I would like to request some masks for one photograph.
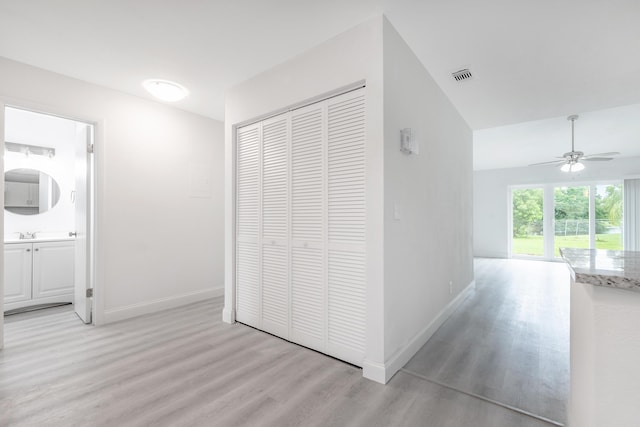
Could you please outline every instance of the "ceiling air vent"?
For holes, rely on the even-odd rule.
[[[468,69],[463,69],[452,73],[453,78],[457,81],[461,81],[470,79],[472,78],[472,74],[470,70]]]

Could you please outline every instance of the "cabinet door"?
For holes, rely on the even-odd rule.
[[[5,268],[4,275],[4,298],[5,304],[24,301],[31,299],[32,251],[32,244],[28,243],[19,243],[17,244],[5,244],[4,255],[4,264]]]
[[[67,242],[51,242],[37,243],[33,244],[33,299],[73,294],[74,281],[74,254],[75,256],[74,244],[71,240]]]

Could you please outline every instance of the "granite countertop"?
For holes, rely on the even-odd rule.
[[[623,289],[640,292],[640,252],[628,251],[605,250],[566,248],[560,248],[561,256],[569,266],[576,282],[599,286]]]

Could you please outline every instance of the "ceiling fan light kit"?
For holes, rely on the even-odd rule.
[[[585,168],[584,164],[577,162],[575,163],[566,163],[562,165],[561,170],[561,171],[566,172],[577,172],[582,170]]]
[[[603,157],[621,154],[618,152],[609,152],[586,156],[582,151],[576,151],[574,141],[574,127],[575,121],[580,117],[577,115],[571,115],[567,118],[571,123],[571,151],[567,152],[562,155],[562,160],[557,160],[548,162],[536,163],[529,166],[552,164],[556,164],[561,165],[561,171],[570,173],[582,171],[586,167],[581,161],[608,161],[614,159],[611,157]]]

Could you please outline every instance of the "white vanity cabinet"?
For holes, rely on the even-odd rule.
[[[5,270],[4,274],[5,288],[4,311],[33,305],[64,302],[73,302],[74,280],[74,258],[75,248],[74,241],[49,241],[45,242],[23,243],[5,243]]]
[[[5,244],[4,257],[4,293],[5,311],[13,304],[31,300],[32,258],[32,243],[16,243],[14,244]]]

